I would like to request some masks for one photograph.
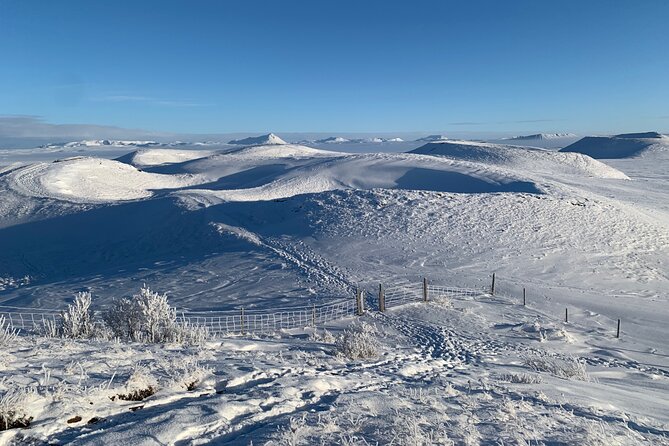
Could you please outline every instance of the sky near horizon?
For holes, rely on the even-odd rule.
[[[669,2],[663,0],[515,1],[213,1],[73,1],[0,0],[0,115],[35,116],[53,124],[82,123],[185,133],[278,132],[468,131],[473,132],[569,131],[581,134],[669,129],[669,39],[666,32]]]

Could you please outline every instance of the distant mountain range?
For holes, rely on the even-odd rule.
[[[399,142],[405,142],[402,138],[397,137],[393,138],[384,138],[378,137],[366,138],[350,139],[343,137],[333,137],[335,136],[316,140],[307,140],[302,143],[329,144],[358,143],[376,143]]]
[[[436,134],[438,135],[431,135],[417,139],[414,141],[423,142],[429,142],[444,141],[448,140],[448,137],[444,135],[440,135]]]
[[[148,147],[160,145],[160,143],[153,141],[116,140],[101,139],[103,140],[86,140],[57,143],[50,143],[39,147],[42,148],[66,148],[89,147],[102,147],[106,146],[115,147],[123,147],[127,146],[138,147]]]
[[[525,135],[516,136],[508,138],[503,139],[510,140],[520,141],[537,140],[545,140],[565,138],[576,138],[578,135],[571,133],[541,133],[537,134]]]

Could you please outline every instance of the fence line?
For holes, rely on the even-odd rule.
[[[177,312],[177,322],[193,326],[206,327],[211,335],[228,334],[268,333],[283,330],[322,326],[357,315],[356,299],[350,298],[324,304],[304,307],[280,309],[269,312],[251,309],[235,311],[211,312]],[[28,332],[42,332],[48,324],[58,324],[62,318],[60,311],[36,308],[31,311],[21,307],[0,306],[0,317],[4,317],[6,326],[12,329]],[[423,284],[401,284],[384,288],[385,308],[393,307],[422,301],[424,297]],[[484,294],[483,290],[471,288],[461,288],[428,284],[427,289],[431,298],[477,296]],[[373,293],[365,292],[365,308],[380,310]]]

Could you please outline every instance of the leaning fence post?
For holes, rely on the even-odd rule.
[[[241,308],[240,323],[240,327],[241,333],[243,336],[244,332],[244,309],[242,306]]]
[[[379,292],[378,296],[379,302],[379,311],[381,312],[385,312],[385,295],[383,291],[383,287],[381,283],[379,285]]]
[[[362,315],[363,314],[362,303],[362,297],[360,289],[356,289],[356,311],[358,316]]]
[[[620,333],[621,321],[619,318],[617,321],[617,327],[616,338],[620,338]]]
[[[523,306],[526,306],[526,290],[527,289],[523,288]]]
[[[428,301],[428,287],[427,278],[424,277],[423,280],[423,301],[426,302]]]
[[[493,273],[492,276],[491,294],[492,295],[496,294],[495,293],[495,273]]]

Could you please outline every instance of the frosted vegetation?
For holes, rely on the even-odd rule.
[[[138,293],[129,298],[114,299],[108,307],[99,311],[99,318],[95,318],[91,305],[92,297],[90,292],[80,292],[75,295],[74,302],[67,307],[58,323],[52,327],[48,321],[43,332],[48,335],[72,339],[115,339],[126,342],[196,344],[204,342],[208,335],[206,328],[190,325],[186,322],[177,321],[176,309],[170,306],[166,295],[155,292],[145,285]]]

